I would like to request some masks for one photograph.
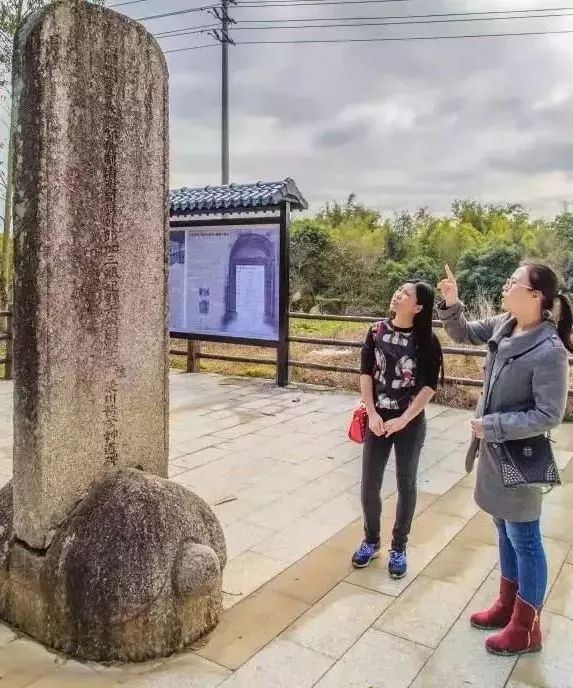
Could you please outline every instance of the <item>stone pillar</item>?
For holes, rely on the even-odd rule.
[[[34,550],[46,550],[61,522],[95,482],[118,468],[137,468],[166,478],[168,454],[168,385],[167,262],[168,220],[168,77],[164,57],[154,38],[141,25],[114,12],[77,0],[68,0],[51,4],[30,18],[17,36],[13,90],[17,105],[14,218],[15,238],[14,369],[14,525],[16,537]]]
[[[31,17],[18,33],[15,53],[14,94],[18,111],[15,156],[15,269],[14,344],[15,410],[14,480],[0,490],[0,618],[47,645],[84,659],[99,661],[141,661],[182,651],[216,626],[222,609],[222,573],[227,559],[223,531],[211,508],[197,496],[167,480],[168,364],[167,282],[168,222],[167,70],[157,42],[137,22],[82,0],[66,0],[50,5]]]

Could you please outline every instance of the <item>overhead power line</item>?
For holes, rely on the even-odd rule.
[[[285,6],[283,7],[295,6],[344,4],[382,3],[391,2],[409,2],[412,0],[308,0],[308,2],[300,0],[281,0],[278,2],[273,2],[272,6]],[[135,18],[138,21],[145,21],[183,15],[197,12],[220,9],[221,5],[209,5],[195,8],[191,8]],[[235,4],[234,9],[253,7],[262,7],[271,6],[268,1],[269,0],[265,0],[265,2],[253,4],[242,3],[241,5]]]
[[[267,26],[261,27],[270,29],[279,28],[299,28],[298,24],[302,22],[337,22],[331,26],[366,26],[371,25],[375,26],[381,24],[339,24],[344,21],[355,22],[368,22],[380,20],[391,21],[390,25],[400,25],[417,22],[408,20],[451,18],[459,17],[459,21],[479,20],[512,19],[564,17],[571,16],[568,12],[573,12],[573,6],[568,7],[535,9],[477,11],[473,12],[443,13],[436,13],[416,15],[386,15],[350,17],[287,18],[260,20],[241,20],[241,26],[235,26],[234,30],[240,29],[245,30],[259,29],[260,27],[243,26],[246,24],[275,24],[280,23],[281,26]],[[194,25],[157,33],[156,37],[161,38],[171,36],[191,35],[201,29],[211,29],[213,25]],[[530,12],[550,12],[556,14],[534,15]],[[284,24],[292,24],[296,23],[294,27],[282,26]],[[317,24],[315,28],[329,28],[329,26],[325,27]],[[510,14],[515,16],[497,17],[497,15],[506,15]],[[433,23],[428,21],[419,23]]]
[[[394,3],[411,2],[414,0],[246,0],[238,3],[236,8],[258,6],[297,6],[337,4],[379,4]]]
[[[115,3],[107,6],[110,8],[112,8],[122,6],[137,4],[144,2],[151,1],[149,0],[125,0],[127,1]]]
[[[183,29],[154,33],[154,36],[159,39],[171,37],[175,37],[189,35],[210,33],[212,31],[219,28],[219,24],[211,24],[207,25],[201,25],[189,27]]]
[[[180,10],[142,17],[134,18],[138,21],[144,21],[165,18],[175,16],[179,16],[192,13],[218,9],[220,5],[209,5],[205,6]]]
[[[286,18],[250,19],[241,20],[241,23],[290,23],[301,22],[330,21],[392,19],[412,19],[473,16],[506,15],[508,14],[517,15],[515,18],[519,18],[519,15],[524,14],[554,12],[562,12],[573,11],[573,6],[549,8],[540,8],[493,10],[454,12],[422,14],[392,15],[384,15],[353,17],[312,17],[294,18],[290,17]],[[543,18],[544,14],[540,14],[538,18]]]
[[[236,41],[237,46],[268,45],[323,44],[366,43],[429,41],[452,40],[518,37],[535,37],[572,34],[573,28],[564,30],[520,32],[488,33],[427,36],[384,37],[372,38],[318,39],[272,40],[246,41]],[[163,51],[167,53],[177,53],[219,46],[219,42],[205,45],[177,48]]]
[[[238,3],[235,9],[252,8],[277,7],[304,7],[309,6],[344,5],[367,4],[378,4],[391,2],[396,3],[413,1],[411,0],[304,0],[306,1],[298,0],[248,0],[245,2]]]
[[[318,29],[364,27],[376,27],[424,25],[491,21],[512,20],[539,19],[538,15],[522,15],[518,17],[498,17],[449,18],[426,20],[388,21],[375,21],[344,23],[305,24],[293,26],[278,25],[266,26],[247,26],[239,25],[234,27],[233,31],[280,30]],[[207,33],[209,27],[194,27],[188,31],[182,29],[155,35],[158,38],[177,37],[199,33]],[[549,18],[562,17],[573,17],[573,13],[556,13],[544,16]]]
[[[434,36],[382,37],[378,38],[336,39],[299,39],[279,41],[243,41],[237,42],[237,45],[287,44],[355,43],[420,41],[467,39],[494,38],[499,37],[527,37],[566,34],[573,34],[573,29],[546,31],[530,32],[516,32],[480,34],[446,35]]]
[[[198,50],[215,47],[220,47],[220,43],[213,43],[209,44],[201,45],[182,48],[178,48],[166,50],[162,51],[166,54],[182,52]]]
[[[305,2],[298,0],[276,0],[272,6],[294,7],[292,6],[342,5],[367,4],[385,2],[405,2],[411,0],[309,0]],[[473,15],[521,13],[554,12],[573,10],[572,6],[566,7],[511,10],[500,10],[452,13],[420,15],[406,15],[396,16],[397,19],[406,17],[415,18],[447,16]],[[220,10],[220,5],[213,4],[150,15],[134,18],[139,21],[147,21],[207,11]],[[319,21],[324,19],[319,18],[279,19],[257,20],[243,20],[252,23],[290,21],[288,22]],[[264,7],[269,6],[269,0],[250,4],[244,3],[235,5],[234,10],[247,7]],[[131,0],[131,2],[140,2],[145,0]],[[323,18],[327,20],[335,20],[338,18]]]

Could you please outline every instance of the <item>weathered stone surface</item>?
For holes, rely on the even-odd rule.
[[[14,525],[17,538],[33,549],[45,549],[73,506],[84,497],[92,483],[119,467],[138,467],[161,476],[167,476],[167,198],[168,194],[167,69],[159,46],[139,23],[83,1],[56,2],[34,15],[17,34],[13,91],[18,110],[15,163],[15,272],[14,355],[15,405],[14,452]]]
[[[201,499],[175,483],[132,469],[121,469],[93,485],[88,496],[77,506],[59,530],[45,555],[38,555],[11,539],[0,536],[0,592],[0,610],[9,622],[50,646],[83,658],[98,661],[140,661],[182,650],[217,625],[222,606],[221,575],[227,559],[223,532],[211,508]],[[0,491],[0,529],[10,530],[10,485]]]
[[[32,17],[19,32],[16,43],[14,90],[18,113],[15,177],[15,310],[14,317],[15,385],[14,480],[0,491],[0,618],[49,646],[84,659],[104,661],[142,661],[184,649],[217,625],[222,606],[222,572],[227,559],[223,532],[212,510],[201,498],[166,480],[168,455],[167,202],[167,75],[163,56],[154,38],[132,20],[79,0],[56,2]]]

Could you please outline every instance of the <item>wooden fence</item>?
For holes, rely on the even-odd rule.
[[[199,340],[188,340],[187,350],[173,349],[169,353],[178,356],[185,356],[187,360],[187,372],[199,372],[199,366],[200,360],[208,360],[228,362],[272,365],[276,366],[276,360],[268,358],[249,356],[239,356],[201,352]],[[311,314],[296,312],[289,313],[289,319],[318,320],[332,322],[367,323],[375,322],[378,318],[374,316],[350,316]],[[360,375],[360,368],[315,363],[295,360],[289,358],[289,368],[296,368],[329,372],[347,373]],[[361,348],[363,341],[291,336],[288,342],[326,346]],[[443,355],[458,355],[485,358],[487,351],[483,348],[477,348],[453,346],[443,346]],[[451,376],[445,376],[445,382],[454,385],[479,387],[483,386],[483,380]],[[444,324],[440,321],[434,321],[434,327],[442,328]],[[569,396],[573,398],[573,389],[569,389]],[[573,363],[571,356],[568,362]]]
[[[241,356],[201,352],[200,342],[196,340],[188,340],[186,350],[176,349],[169,350],[171,355],[182,356],[186,357],[187,372],[199,372],[199,365],[201,360],[209,360],[227,362],[260,364],[276,366],[276,359],[252,356]],[[0,311],[0,317],[6,318],[6,332],[0,334],[0,341],[6,341],[6,349],[5,356],[0,359],[0,364],[4,364],[4,380],[12,380],[13,349],[12,344],[12,311]],[[372,323],[378,318],[371,316],[344,316],[311,314],[294,312],[289,314],[290,319],[318,320],[333,322]],[[362,341],[309,337],[294,337],[289,337],[289,342],[322,346],[357,348],[362,348]],[[323,364],[301,361],[289,358],[289,368],[296,368],[329,372],[359,374],[361,369],[352,367]],[[485,358],[486,352],[485,348],[478,348],[451,346],[443,346],[443,355],[458,355]],[[445,382],[454,385],[481,387],[484,380],[451,376],[446,376]],[[444,327],[440,321],[434,321],[434,327]],[[573,398],[573,389],[569,389],[569,396]],[[573,365],[573,358],[569,357],[569,363]]]

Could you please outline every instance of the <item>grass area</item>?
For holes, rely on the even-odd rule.
[[[347,339],[355,339],[360,340],[366,336],[368,325],[363,323],[311,320],[304,320],[292,319],[290,323],[290,330],[291,336],[303,336],[324,338]]]

